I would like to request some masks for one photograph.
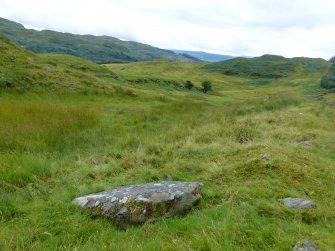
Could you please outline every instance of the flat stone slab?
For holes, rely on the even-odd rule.
[[[320,251],[314,243],[310,240],[307,240],[307,239],[303,241],[296,244],[292,250],[295,251]]]
[[[310,200],[303,199],[299,198],[294,198],[288,197],[290,198],[287,198],[280,200],[282,204],[286,206],[287,207],[297,209],[307,209],[316,207],[316,205],[314,201]]]
[[[201,182],[191,182],[165,181],[164,182],[148,183],[118,187],[102,192],[76,198],[72,201],[83,208],[91,210],[94,214],[106,217],[112,220],[118,226],[123,229],[129,226],[142,224],[146,222],[153,222],[163,217],[170,217],[182,213],[191,209],[193,205],[199,201],[201,197],[201,189],[203,185]]]

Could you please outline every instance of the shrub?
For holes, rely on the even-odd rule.
[[[325,76],[322,77],[320,85],[322,88],[331,89],[335,89],[335,64],[333,64],[330,68],[328,72]]]
[[[187,80],[184,86],[186,89],[191,90],[194,86],[194,85],[191,81]]]
[[[201,85],[202,85],[203,89],[202,90],[204,93],[208,93],[207,92],[212,90],[212,83],[210,81],[206,80],[207,81],[203,81]]]
[[[9,88],[13,87],[13,81],[7,78],[3,75],[0,75],[0,88]]]
[[[319,85],[323,88],[328,89],[335,89],[335,76],[330,74],[329,74],[325,76],[321,79],[321,84]]]

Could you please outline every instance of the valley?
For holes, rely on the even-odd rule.
[[[299,239],[311,238],[322,250],[331,250],[334,246],[335,168],[334,122],[335,116],[335,94],[320,87],[320,79],[331,65],[322,60],[322,67],[306,72],[300,66],[280,77],[257,77],[244,74],[232,75],[206,69],[211,65],[205,62],[176,62],[162,61],[99,65],[76,57],[61,55],[35,54],[26,50],[1,37],[0,129],[0,250],[246,250],[289,250]],[[187,215],[164,219],[155,223],[120,231],[106,219],[93,217],[71,203],[74,197],[122,185],[161,181],[167,176],[179,181],[200,181],[204,183],[201,203]],[[285,208],[278,200],[288,196],[314,199],[318,207],[308,210],[293,210]],[[206,80],[212,82],[212,90],[206,94],[201,91],[201,83]],[[184,88],[185,81],[191,81],[195,86],[190,90]]]

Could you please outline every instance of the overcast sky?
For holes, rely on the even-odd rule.
[[[264,54],[276,54],[290,57],[297,56],[322,57],[328,59],[335,54],[335,0],[163,0],[41,0],[0,0],[0,16],[19,22],[30,28],[45,29],[82,34],[109,35],[123,39],[141,42],[162,48],[171,49],[198,50],[223,54],[256,56]]]

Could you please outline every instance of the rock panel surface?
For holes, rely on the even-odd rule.
[[[193,205],[199,201],[201,197],[201,189],[203,185],[201,182],[189,182],[165,181],[164,182],[150,183],[125,186],[114,188],[110,190],[98,193],[75,198],[73,202],[84,208],[91,210],[94,214],[103,216],[108,218],[115,222],[121,228],[125,228],[132,225],[136,225],[155,221],[163,217],[170,217],[184,212],[191,209]]]
[[[316,245],[310,240],[305,240],[302,242],[300,242],[295,245],[293,249],[293,251],[320,251]]]
[[[290,208],[299,209],[306,209],[313,208],[317,205],[312,200],[308,200],[299,198],[289,198],[291,197],[280,200],[284,205]]]

